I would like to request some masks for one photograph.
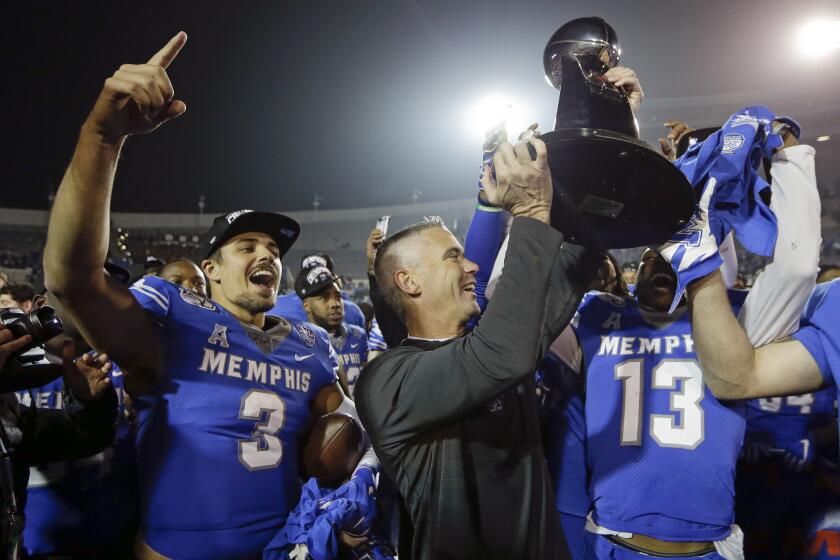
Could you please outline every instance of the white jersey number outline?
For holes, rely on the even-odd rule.
[[[704,387],[701,370],[695,359],[675,360],[663,360],[653,368],[651,381],[652,389],[661,389],[670,390],[670,410],[677,414],[650,414],[650,436],[660,447],[694,449],[704,440],[704,412],[700,404],[704,396]],[[616,364],[614,378],[622,382],[623,388],[620,440],[622,446],[628,445],[637,446],[642,444],[644,388],[643,380],[644,366],[644,359],[635,359]],[[678,381],[682,382],[678,391]]]
[[[255,438],[238,441],[238,455],[240,463],[250,470],[259,470],[275,468],[281,463],[283,455],[283,445],[278,433],[283,427],[285,419],[285,403],[279,395],[273,392],[259,389],[251,389],[242,397],[239,415],[239,419],[256,421],[252,434]],[[263,412],[268,413],[264,420]]]

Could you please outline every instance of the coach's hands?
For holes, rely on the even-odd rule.
[[[487,168],[483,174],[482,183],[489,203],[506,209],[515,217],[519,216],[535,218],[545,223],[549,222],[553,191],[550,170],[548,166],[546,146],[543,141],[535,137],[526,138],[515,145],[506,142],[501,144],[493,158],[493,166],[495,170],[495,180]],[[530,155],[529,145],[535,154],[535,159]]]
[[[174,99],[174,89],[165,70],[170,65],[186,42],[188,36],[183,32],[179,32],[145,64],[124,64],[107,80],[83,128],[87,132],[101,137],[105,142],[117,143],[130,134],[142,134],[150,132],[165,122],[181,115],[186,111],[186,105],[183,101]]]

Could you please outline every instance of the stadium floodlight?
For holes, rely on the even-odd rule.
[[[468,134],[475,140],[483,140],[486,132],[504,121],[509,134],[513,139],[530,124],[520,108],[509,95],[492,94],[479,99],[466,111],[465,120]]]
[[[816,138],[817,143],[818,142],[822,142],[829,141],[831,137],[827,135],[823,136],[820,136]]]
[[[818,19],[803,25],[796,34],[796,42],[799,50],[802,55],[807,58],[818,58],[826,55],[834,51],[840,50],[840,20]]]

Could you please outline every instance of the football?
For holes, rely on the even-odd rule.
[[[316,477],[321,486],[335,488],[350,478],[364,451],[364,437],[362,431],[351,416],[343,413],[335,412],[323,416],[316,420],[311,429],[303,451],[303,468],[307,477]]]

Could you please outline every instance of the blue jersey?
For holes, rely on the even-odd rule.
[[[555,501],[558,511],[584,518],[592,508],[592,503],[587,490],[587,477],[585,445],[586,434],[584,401],[581,389],[580,374],[570,368],[561,360],[550,353],[544,359],[539,372],[541,379],[537,386],[545,390],[540,400],[542,412],[545,417],[544,427],[546,438],[546,459],[555,492]]]
[[[298,438],[311,422],[310,403],[321,389],[337,381],[331,362],[332,350],[326,332],[307,323],[270,317],[276,324],[266,331],[242,323],[217,303],[156,277],[145,277],[131,287],[132,293],[159,325],[163,347],[159,379],[148,394],[133,400],[139,416],[137,447],[140,482],[140,522],[143,537],[152,548],[167,557],[205,559],[259,556],[299,499]]]
[[[775,452],[784,452],[803,464],[809,463],[814,459],[815,447],[813,431],[836,421],[836,411],[837,393],[832,387],[811,393],[781,397],[755,399],[747,401],[747,420],[745,446],[755,446]]]
[[[837,318],[840,313],[840,278],[816,286],[803,311],[800,330],[793,336],[804,345],[815,361],[827,384],[837,386],[840,375],[840,327],[838,327]]]
[[[643,534],[664,540],[706,541],[726,538],[734,519],[734,474],[745,426],[743,402],[721,403],[706,389],[696,357],[688,314],[659,330],[644,319],[634,298],[621,299],[607,294],[588,294],[580,307],[575,329],[583,351],[586,378],[585,410],[587,461],[591,473],[590,490],[596,523],[611,530]],[[733,292],[731,297],[742,299],[745,294]]]
[[[125,409],[123,375],[115,366],[110,376],[118,396],[119,412],[116,437],[113,445],[91,457],[71,462],[59,462],[30,468],[28,495],[25,510],[24,548],[28,554],[91,556],[115,546],[136,514],[137,508],[136,455],[134,449],[134,430]],[[33,404],[39,408],[61,409],[63,380],[60,378],[40,388],[16,393],[23,405]]]
[[[388,349],[388,345],[385,341],[377,320],[374,318],[371,324],[371,329],[368,335],[368,347],[370,351],[384,351]]]
[[[794,338],[804,345],[815,361],[827,385],[839,387],[838,379],[840,375],[840,329],[837,318],[840,313],[840,279],[816,285],[805,306],[802,314],[800,330],[794,334]]]
[[[338,362],[343,368],[346,374],[351,398],[362,367],[366,364],[368,355],[367,335],[364,330],[354,325],[342,323],[342,335],[337,337],[330,335],[331,344],[337,355]]]
[[[308,315],[303,307],[303,303],[299,296],[292,291],[291,293],[279,295],[274,308],[268,313],[278,316],[303,322],[308,321]],[[363,312],[355,303],[348,299],[346,295],[342,292],[342,298],[344,305],[344,321],[349,324],[357,326],[366,330],[366,323]]]

